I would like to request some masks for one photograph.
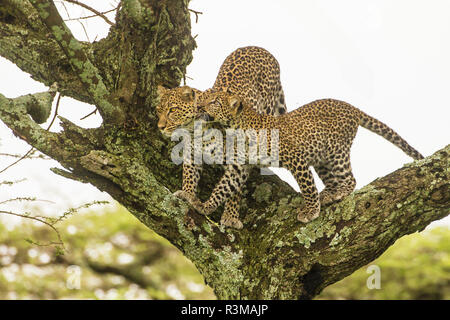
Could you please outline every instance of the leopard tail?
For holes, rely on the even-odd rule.
[[[414,159],[419,160],[424,158],[423,155],[416,150],[405,141],[402,137],[389,127],[385,124],[361,111],[360,110],[361,116],[359,123],[361,126],[383,137],[398,147],[408,155]]]

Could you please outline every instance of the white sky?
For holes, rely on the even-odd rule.
[[[194,52],[194,60],[188,68],[188,85],[204,90],[212,86],[220,66],[227,55],[239,47],[253,45],[264,47],[276,57],[281,67],[281,78],[289,111],[320,98],[334,98],[346,101],[389,125],[426,157],[450,143],[450,101],[447,96],[450,86],[450,2],[445,0],[418,1],[406,0],[339,0],[294,1],[290,0],[229,0],[225,1],[191,0],[190,8],[203,12],[197,24],[192,14],[192,32],[196,37],[198,47]],[[91,186],[67,180],[52,173],[47,169],[58,165],[53,161],[28,160],[0,175],[0,180],[15,180],[25,177],[29,180],[14,187],[1,187],[0,201],[12,197],[30,195],[54,201],[54,205],[45,204],[45,210],[50,213],[85,202],[110,198]],[[401,167],[412,160],[400,150],[382,138],[362,128],[358,132],[352,150],[352,165],[358,188]],[[0,58],[0,92],[8,98],[44,90],[44,86],[34,81],[7,60]],[[79,122],[81,117],[93,110],[92,106],[82,104],[68,98],[62,98],[59,114],[85,127],[99,126],[100,119],[97,115]],[[14,135],[0,122],[0,153],[25,153],[29,147]],[[84,20],[91,41],[103,37],[107,31],[107,25],[100,19]],[[87,40],[78,22],[67,22],[78,39]],[[110,1],[82,1],[102,10],[112,8]],[[90,15],[87,11],[78,7],[66,5],[72,17]],[[11,162],[11,158],[0,157],[0,170]],[[282,174],[291,184],[295,180],[287,174]],[[442,223],[450,223],[448,216]],[[316,177],[317,186],[323,186]]]

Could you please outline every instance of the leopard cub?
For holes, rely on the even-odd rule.
[[[354,190],[356,183],[352,173],[350,162],[350,149],[359,125],[383,137],[398,147],[414,159],[423,159],[422,155],[408,144],[405,140],[385,124],[345,102],[331,99],[317,100],[288,113],[275,117],[271,115],[257,113],[249,104],[238,96],[225,92],[213,92],[203,97],[199,112],[205,112],[211,117],[229,127],[258,132],[264,130],[267,137],[267,147],[270,153],[272,133],[277,131],[279,164],[290,171],[295,177],[305,201],[305,206],[298,209],[297,217],[299,221],[306,223],[318,217],[321,206],[340,200],[348,195]],[[245,180],[229,178],[222,179],[214,189],[211,198],[215,198],[215,203],[221,203],[232,197],[236,193],[240,193]],[[314,167],[325,186],[324,190],[319,194],[314,182],[310,167]],[[210,211],[202,211],[202,206],[197,204],[198,211],[208,215]]]

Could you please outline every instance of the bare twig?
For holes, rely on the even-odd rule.
[[[61,1],[61,4],[66,12],[66,13],[70,20],[70,15],[68,10],[64,3],[64,2]]]
[[[55,224],[64,220],[70,216],[76,213],[80,210],[89,208],[94,205],[102,205],[110,203],[107,201],[91,201],[93,202],[86,203],[75,208],[70,208],[60,216],[57,218],[53,218],[49,217],[50,220],[54,222],[52,223]]]
[[[93,15],[91,15],[82,17],[74,18],[64,19],[64,21],[71,21],[87,19],[92,18],[99,17],[99,15],[95,14]],[[110,13],[117,10],[119,7],[120,9],[120,3],[119,6],[116,7],[112,9],[102,12],[100,12],[104,15],[108,13]]]
[[[203,12],[200,12],[192,9],[188,9],[189,11],[195,14],[196,20],[195,22],[198,23],[198,16],[201,14],[203,14]]]
[[[49,125],[46,130],[49,131],[55,120],[58,114],[59,106],[61,98],[61,94],[59,93],[56,104],[55,108],[55,112],[53,117]]]
[[[1,170],[0,169],[0,174],[4,172],[10,168],[15,165],[19,162],[26,158],[30,155],[34,153],[36,151],[33,146],[21,157],[20,158],[9,165]]]
[[[97,16],[101,17],[104,21],[110,25],[114,25],[114,23],[109,20],[102,12],[100,12],[93,8],[85,4],[75,0],[63,0],[65,1],[82,7],[92,12]],[[115,10],[117,9],[116,7]]]
[[[0,152],[0,156],[2,156],[14,158],[19,158],[23,156],[20,154],[1,153]],[[34,158],[47,159],[51,159],[42,154],[40,154],[35,156],[30,156],[28,157],[29,159]]]
[[[0,202],[0,204],[3,204],[16,201],[37,201],[46,202],[54,204],[54,202],[49,200],[42,199],[38,199],[33,197],[18,197],[16,198],[8,199]]]
[[[12,181],[6,181],[8,180],[2,181],[1,180],[0,185],[4,185],[11,186],[17,183],[19,183],[27,180],[25,178],[21,178],[23,179]]]
[[[87,41],[90,42],[89,36],[86,29],[84,25],[81,21],[78,21],[82,28],[85,34]]]
[[[85,116],[84,115],[81,119],[80,117],[80,120],[83,120],[90,116],[94,114],[96,114],[97,110],[97,108],[95,108],[95,110],[91,112]]]
[[[16,216],[23,218],[34,220],[44,224],[51,228],[56,234],[58,239],[58,242],[50,242],[49,245],[59,245],[64,249],[65,249],[64,244],[63,242],[60,234],[56,227],[51,223],[48,222],[41,218],[29,215],[16,213],[15,212],[0,210],[0,213]]]
[[[26,239],[29,243],[40,246],[49,246],[56,245],[61,247],[56,249],[62,249],[60,253],[64,253],[65,249],[64,243],[61,236],[59,230],[54,226],[58,223],[62,221],[77,212],[81,209],[91,207],[92,205],[103,204],[107,204],[109,201],[94,201],[89,203],[84,204],[76,208],[70,208],[59,217],[56,218],[36,215],[32,216],[29,212],[23,213],[18,213],[10,211],[0,210],[0,213],[11,215],[32,220],[37,221],[49,227],[56,233],[59,242],[54,242],[52,241],[44,244],[35,241],[31,239]],[[47,200],[41,200],[33,198],[19,197],[14,199],[10,199],[0,202],[0,204],[4,204],[8,202],[15,201],[43,201],[52,202]]]
[[[122,1],[119,1],[119,3],[116,9],[116,16],[118,14],[119,10],[120,9],[122,5]]]

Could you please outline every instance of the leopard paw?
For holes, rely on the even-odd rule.
[[[179,190],[174,193],[174,197],[175,196],[186,201],[199,213],[203,215],[208,215],[212,213],[212,210],[211,210],[202,203],[200,199],[198,199],[196,195],[187,192],[183,190]]]
[[[178,198],[189,202],[190,203],[196,196],[193,194],[187,192],[183,190],[179,190],[175,192],[174,191],[173,195]]]
[[[193,207],[197,210],[197,208],[201,209],[201,201],[197,198],[195,194],[190,193],[183,190],[177,190],[173,195],[181,199],[186,201]]]
[[[225,226],[237,229],[241,229],[243,228],[243,224],[238,218],[228,217],[222,217],[220,223]]]
[[[337,196],[329,192],[326,191],[328,190],[324,190],[319,194],[319,198],[321,205],[327,205],[332,203],[336,201],[337,201],[336,197]]]
[[[315,219],[319,216],[320,212],[320,205],[316,207],[308,207],[300,208],[298,211],[297,220],[301,221],[299,222],[307,223]]]

